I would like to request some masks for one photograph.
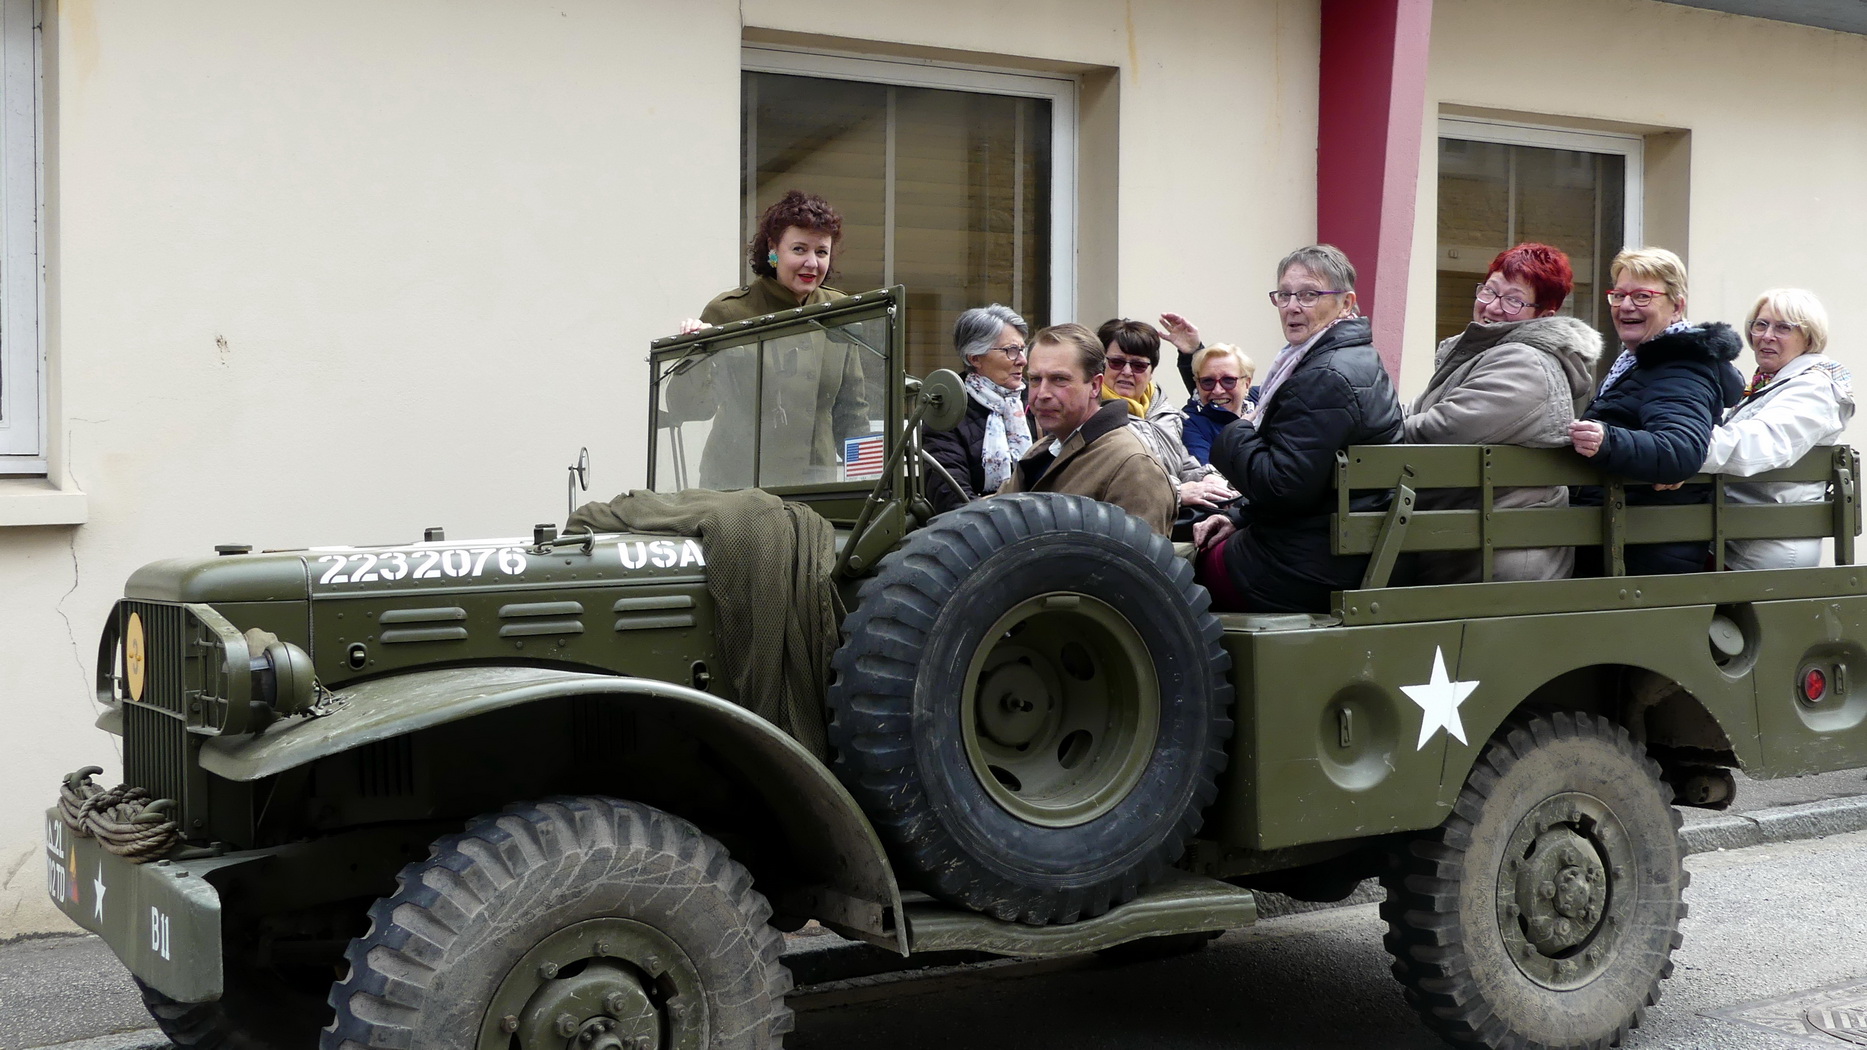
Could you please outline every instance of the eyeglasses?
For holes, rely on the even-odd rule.
[[[1655,299],[1667,296],[1664,291],[1648,289],[1636,289],[1628,292],[1614,291],[1606,292],[1606,298],[1611,306],[1618,307],[1629,299],[1636,307],[1644,308],[1652,304]]]
[[[1234,390],[1240,381],[1240,376],[1223,376],[1217,377],[1207,376],[1197,378],[1197,383],[1200,389],[1210,391],[1220,387],[1228,391]]]
[[[1111,372],[1119,372],[1124,371],[1137,374],[1149,371],[1154,365],[1144,358],[1124,357],[1119,358],[1111,356],[1105,359],[1107,370]]]
[[[1752,335],[1758,337],[1773,333],[1780,338],[1787,338],[1804,327],[1800,323],[1778,321],[1774,322],[1758,319],[1749,326],[1749,330]]]
[[[1302,306],[1306,308],[1314,306],[1322,296],[1345,294],[1347,290],[1305,290],[1294,292],[1278,290],[1267,293],[1270,300],[1276,307],[1283,307],[1294,299]]]
[[[1008,359],[1017,360],[1025,358],[1027,354],[1027,346],[1019,344],[1006,344],[1008,345],[990,347],[987,352],[998,352]]]
[[[1522,310],[1527,306],[1533,306],[1534,302],[1524,300],[1513,294],[1504,294],[1499,292],[1487,285],[1481,284],[1476,287],[1475,296],[1478,303],[1487,305],[1496,302],[1501,303],[1507,312],[1516,313]]]

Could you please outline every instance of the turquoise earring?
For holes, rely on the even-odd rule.
[[[769,265],[775,269],[778,262],[778,256],[775,250],[768,252],[767,260]]]

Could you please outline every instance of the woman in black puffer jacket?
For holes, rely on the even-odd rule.
[[[1338,248],[1318,244],[1290,254],[1278,267],[1279,288],[1270,295],[1278,310],[1286,346],[1268,368],[1257,403],[1215,439],[1210,460],[1244,497],[1230,516],[1209,518],[1196,528],[1200,577],[1214,596],[1214,608],[1258,612],[1328,612],[1331,592],[1359,586],[1369,557],[1333,555],[1328,517],[1334,509],[1332,484],[1336,452],[1354,444],[1389,444],[1399,439],[1403,417],[1391,381],[1371,341],[1371,324],[1355,314],[1354,268]],[[1384,493],[1365,493],[1353,499],[1354,510],[1380,510],[1390,497]]]
[[[1685,320],[1686,287],[1683,263],[1666,249],[1644,248],[1621,251],[1610,267],[1615,286],[1607,295],[1623,348],[1582,417],[1571,424],[1571,441],[1577,452],[1592,459],[1595,466],[1630,480],[1625,490],[1629,505],[1708,503],[1707,485],[1677,486],[1701,469],[1717,421],[1742,395],[1743,379],[1732,364],[1743,346],[1738,334],[1725,324],[1692,325]],[[1705,541],[1630,545],[1624,550],[1628,575],[1694,572],[1705,569],[1709,547]],[[1577,548],[1576,576],[1602,575],[1604,568],[1600,548]],[[1603,494],[1597,486],[1574,490],[1571,505],[1602,505]]]

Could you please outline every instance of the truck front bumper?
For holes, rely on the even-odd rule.
[[[53,808],[46,812],[46,853],[48,893],[61,910],[78,925],[101,936],[137,979],[179,1002],[204,1002],[220,998],[223,985],[220,896],[204,876],[210,871],[249,859],[238,855],[136,864],[108,852],[93,838],[76,836]]]

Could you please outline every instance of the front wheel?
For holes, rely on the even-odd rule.
[[[322,1050],[353,1050],[389,1046],[505,1050],[568,1046],[600,1050],[766,1050],[780,1046],[792,1017],[782,998],[790,986],[766,899],[752,888],[750,875],[715,842],[686,821],[647,807],[605,797],[547,799],[476,819],[465,832],[438,840],[428,859],[403,869],[397,892],[371,907],[371,929],[349,948],[350,974],[330,992],[337,1019],[322,1035]]]
[[[1659,997],[1659,982],[1670,975],[1679,922],[1686,912],[1679,824],[1657,766],[1618,724],[1585,713],[1558,713],[1515,717],[1487,742],[1445,824],[1408,842],[1383,880],[1389,895],[1382,907],[1395,974],[1426,1023],[1455,1044],[1502,1049],[1594,1050],[1616,1045]]]

